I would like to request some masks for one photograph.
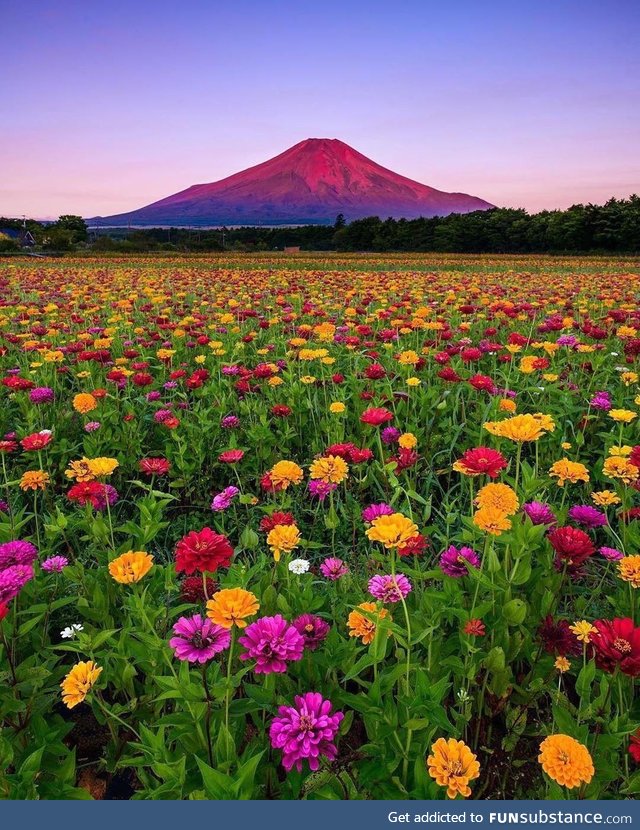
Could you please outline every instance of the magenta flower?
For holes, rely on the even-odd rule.
[[[204,663],[211,659],[214,655],[230,647],[231,631],[215,624],[207,618],[202,618],[198,613],[189,618],[181,617],[173,627],[175,636],[169,640],[169,644],[178,659],[191,662]]]
[[[316,692],[309,692],[294,698],[295,706],[279,706],[278,716],[273,719],[270,725],[269,736],[273,748],[282,750],[283,754],[282,762],[287,773],[295,766],[298,772],[302,772],[303,760],[307,761],[312,772],[318,770],[320,756],[332,762],[337,755],[337,748],[333,742],[344,716],[342,712],[332,712],[332,704]]]
[[[245,629],[243,636],[239,638],[239,643],[248,650],[240,655],[241,660],[256,659],[256,665],[254,669],[256,674],[283,673],[287,670],[287,662],[297,661],[302,658],[305,644],[304,638],[293,625],[289,624],[280,614],[272,617],[262,617]]]
[[[532,501],[522,505],[522,510],[534,525],[555,525],[557,522],[556,516],[548,505],[542,502]]]
[[[393,603],[398,602],[405,598],[409,594],[412,589],[410,581],[402,574],[394,575],[376,575],[369,580],[368,587],[369,593],[375,598],[380,600],[384,603]]]
[[[308,483],[308,488],[310,495],[316,497],[321,501],[325,499],[327,495],[336,490],[338,485],[332,482],[325,482],[318,480],[310,480]]]
[[[568,513],[569,518],[579,524],[589,528],[594,528],[603,526],[607,524],[607,518],[605,514],[590,505],[576,505],[571,507]]]
[[[32,565],[38,554],[36,547],[31,542],[20,540],[14,540],[0,544],[0,570],[7,568],[14,565]]]
[[[227,415],[222,418],[221,422],[221,426],[226,429],[232,429],[238,427],[240,424],[240,420],[238,416],[234,415]]]
[[[326,637],[330,630],[330,626],[321,618],[315,615],[309,614],[302,614],[291,623],[304,638],[304,647],[313,652]]]
[[[344,561],[336,557],[328,557],[320,564],[320,571],[324,577],[332,581],[336,581],[350,572]]]
[[[49,573],[56,572],[61,572],[68,564],[68,559],[63,556],[54,556],[42,561],[41,566],[42,570]]]
[[[448,549],[441,554],[439,562],[442,571],[447,575],[455,578],[459,578],[468,574],[467,562],[476,568],[480,567],[480,559],[476,553],[470,547],[463,547],[458,550],[453,544]]]
[[[372,504],[363,510],[361,515],[362,519],[366,523],[372,523],[377,518],[384,515],[392,515],[394,511],[392,507],[385,503],[379,503],[377,504]]]
[[[87,433],[92,433],[100,429],[101,424],[97,421],[90,421],[85,424],[84,429]]]
[[[32,403],[39,405],[39,404],[52,403],[54,400],[54,390],[48,387],[36,387],[30,391],[29,398]]]
[[[603,546],[598,549],[599,553],[605,558],[610,561],[616,561],[624,558],[624,554],[617,549],[609,547]]]
[[[32,565],[16,564],[0,570],[0,604],[6,604],[18,595],[23,586],[34,577],[34,571]]]
[[[610,395],[607,391],[601,391],[596,392],[589,402],[590,406],[595,409],[606,411],[610,410],[612,407],[612,403]]]
[[[401,431],[397,428],[392,426],[389,426],[384,428],[381,432],[381,439],[383,443],[388,445],[396,442],[401,435]]]
[[[229,486],[215,496],[214,497],[211,504],[211,509],[217,512],[225,511],[231,504],[235,496],[239,494],[240,490],[234,486]]]
[[[96,496],[96,509],[101,510],[101,511],[106,509],[108,499],[109,506],[113,506],[119,499],[119,495],[115,487],[109,484],[104,484],[104,491]]]

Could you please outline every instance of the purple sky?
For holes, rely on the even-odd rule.
[[[5,4],[2,13],[2,111],[0,131],[0,215],[54,217],[61,213],[108,214],[131,210],[197,183],[213,181],[271,157],[306,137],[339,138],[390,169],[442,190],[470,192],[496,204],[539,210],[640,192],[640,51],[637,40],[640,6],[636,0],[583,0],[579,2],[511,0],[432,2],[428,0],[346,0],[311,3],[274,0],[184,0],[180,3],[145,0],[102,3],[37,0],[29,4]]]

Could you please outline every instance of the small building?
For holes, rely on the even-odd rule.
[[[284,253],[286,254],[295,253],[299,253],[301,249],[300,246],[285,246],[284,249]]]
[[[21,248],[29,248],[34,247],[36,243],[34,238],[30,231],[25,228],[18,229],[8,228],[0,228],[0,236],[4,236],[17,242]]]

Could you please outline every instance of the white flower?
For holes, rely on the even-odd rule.
[[[292,573],[300,575],[306,573],[309,569],[310,565],[309,561],[301,558],[293,560],[289,563],[288,568]]]
[[[60,632],[60,636],[64,639],[73,639],[77,633],[83,630],[83,624],[73,624],[67,627]]]

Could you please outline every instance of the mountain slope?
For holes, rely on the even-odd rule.
[[[135,211],[96,219],[109,224],[161,225],[211,225],[332,223],[339,212],[344,213],[347,221],[373,215],[412,218],[489,209],[494,206],[481,199],[462,193],[447,193],[416,182],[379,165],[337,139],[306,139],[272,159],[213,183],[198,184]]]

